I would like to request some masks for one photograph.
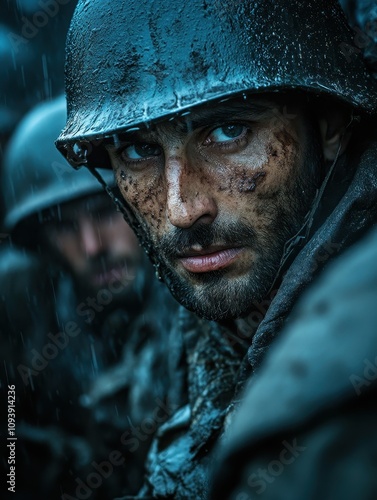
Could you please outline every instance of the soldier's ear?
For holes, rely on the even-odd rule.
[[[322,143],[323,152],[325,160],[333,161],[336,158],[337,154],[341,155],[345,150],[351,136],[351,132],[348,127],[351,121],[349,113],[332,109],[319,119],[319,125]]]

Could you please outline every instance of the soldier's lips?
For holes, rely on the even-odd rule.
[[[187,271],[194,273],[202,273],[219,270],[227,267],[244,251],[244,247],[221,248],[211,247],[201,251],[190,250],[180,255],[178,260]]]

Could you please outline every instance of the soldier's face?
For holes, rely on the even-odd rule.
[[[96,293],[102,289],[117,287],[117,297],[121,299],[122,291],[126,293],[140,268],[141,251],[134,233],[124,220],[122,215],[116,211],[114,206],[108,195],[104,194],[90,195],[85,198],[65,203],[60,206],[54,219],[44,226],[44,230],[50,248],[65,264],[80,288],[91,294]]]
[[[176,120],[168,121],[120,138],[120,143],[108,148],[118,184],[123,196],[137,217],[157,255],[161,272],[173,294],[181,303],[201,316],[216,320],[246,315],[252,307],[252,302],[263,298],[274,280],[283,252],[285,242],[298,231],[310,206],[317,186],[315,180],[318,164],[322,161],[320,148],[304,115],[296,110],[293,116],[272,102],[248,99],[247,101],[230,101],[210,107],[199,108]]]

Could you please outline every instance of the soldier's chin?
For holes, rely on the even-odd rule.
[[[210,320],[219,321],[241,318],[247,316],[249,312],[253,309],[253,302],[262,300],[266,291],[261,289],[253,283],[249,276],[243,276],[238,278],[228,279],[219,271],[212,273],[207,273],[206,280],[199,284],[194,284],[184,279],[176,273],[168,271],[166,277],[167,284],[172,294],[179,303],[200,317]]]

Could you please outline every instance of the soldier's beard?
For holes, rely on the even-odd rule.
[[[277,274],[285,243],[292,235],[292,231],[298,230],[300,226],[299,222],[287,219],[283,222],[280,218],[279,234],[275,231],[270,233],[269,238],[265,234],[261,241],[253,229],[242,223],[231,223],[226,225],[198,226],[189,233],[185,233],[179,228],[172,234],[163,238],[159,246],[159,252],[160,272],[174,297],[184,306],[198,315],[207,319],[217,321],[245,316],[252,310],[254,301],[260,301],[265,297]],[[256,257],[247,273],[234,277],[228,277],[229,272],[227,268],[203,273],[196,273],[192,279],[183,278],[175,269],[174,263],[177,259],[177,250],[192,246],[184,244],[190,242],[205,247],[220,241],[234,247],[240,244],[247,248],[251,248]]]
[[[93,299],[100,305],[101,310],[97,316],[105,315],[114,310],[120,308],[131,318],[140,312],[146,298],[149,286],[148,283],[152,276],[152,269],[150,264],[145,256],[141,258],[122,257],[116,258],[106,255],[93,257],[88,264],[86,271],[80,274],[77,273],[67,265],[68,271],[72,277],[77,295],[79,301]],[[94,277],[99,276],[99,281],[94,279]]]
[[[253,301],[262,299],[266,293],[276,274],[284,242],[279,236],[280,244],[275,243],[274,248],[262,253],[262,249],[254,230],[242,223],[233,222],[226,225],[215,223],[211,226],[201,225],[190,231],[179,229],[161,240],[159,253],[161,266],[160,271],[172,294],[181,304],[201,317],[212,320],[220,320],[239,317],[248,313]],[[203,273],[196,273],[188,278],[181,276],[175,269],[174,264],[177,260],[177,252],[181,252],[197,243],[205,248],[220,241],[232,247],[241,245],[246,248],[252,249],[257,258],[248,273],[235,277],[229,277],[229,272],[227,268]]]

